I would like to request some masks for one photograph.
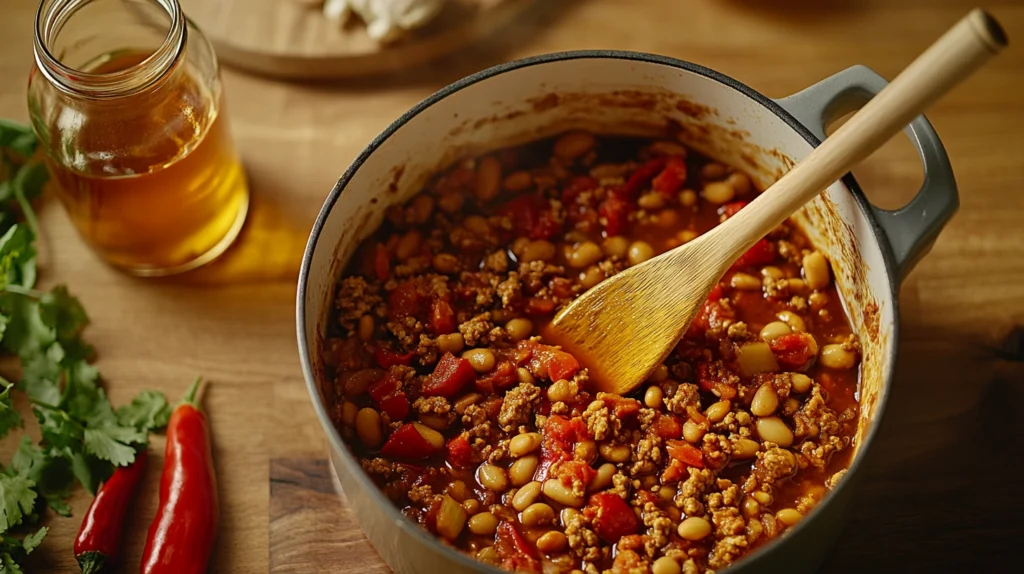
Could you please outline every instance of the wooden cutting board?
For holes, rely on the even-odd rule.
[[[277,459],[271,459],[269,476],[270,488],[269,522],[270,538],[270,572],[274,574],[308,574],[338,572],[383,573],[391,572],[366,539],[347,506],[343,494],[339,499],[340,487],[326,459]]]
[[[450,0],[435,20],[392,45],[382,45],[368,36],[361,21],[354,17],[345,27],[323,16],[320,3],[310,0],[180,0],[184,11],[210,39],[221,62],[247,71],[284,79],[334,79],[391,73],[439,59],[491,34],[506,25],[532,4],[534,0]]]

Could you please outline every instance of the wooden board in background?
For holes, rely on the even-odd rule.
[[[184,11],[204,32],[214,45],[221,62],[245,70],[274,77],[292,79],[331,79],[383,74],[413,67],[445,56],[464,48],[505,26],[532,4],[533,0],[450,0],[435,20],[396,43],[384,46],[369,37],[362,22],[357,17],[344,26],[323,16],[320,5],[292,0],[180,0]]]
[[[270,571],[274,574],[307,574],[337,572],[340,564],[344,563],[344,570],[363,573],[390,572],[364,536],[350,510],[346,507],[343,496],[339,498],[339,488],[326,459],[297,458],[293,459],[276,458],[271,460],[269,476],[270,486],[269,524],[270,536]]]

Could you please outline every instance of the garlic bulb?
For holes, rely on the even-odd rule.
[[[358,16],[365,22],[369,36],[381,42],[390,42],[398,39],[406,32],[427,24],[440,12],[446,0],[326,0],[324,4],[324,13],[326,17],[343,22],[353,14]]]

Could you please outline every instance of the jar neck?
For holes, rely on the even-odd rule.
[[[175,65],[183,55],[187,36],[187,21],[177,0],[149,0],[164,9],[169,17],[169,27],[165,39],[150,55],[140,62],[124,69],[105,73],[95,73],[74,69],[62,63],[54,53],[57,38],[66,24],[73,18],[78,11],[95,0],[42,0],[36,15],[33,47],[35,60],[39,71],[58,89],[72,96],[99,99],[118,98],[138,93],[159,82]]]

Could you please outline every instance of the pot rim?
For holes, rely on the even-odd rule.
[[[413,524],[387,499],[355,460],[331,420],[321,397],[312,368],[311,351],[306,335],[306,292],[313,256],[328,218],[338,200],[352,178],[372,154],[399,129],[426,109],[451,95],[475,84],[507,72],[538,65],[580,59],[600,59],[627,60],[672,67],[696,74],[736,90],[780,118],[814,148],[823,142],[774,100],[731,77],[701,65],[674,58],[642,52],[617,50],[579,50],[542,54],[496,65],[460,79],[435,92],[405,112],[370,142],[353,161],[329,193],[315,221],[303,255],[297,289],[297,333],[302,371],[315,412],[328,437],[331,448],[340,454],[346,468],[369,494],[372,499],[395,524],[447,558],[471,569],[494,574],[507,574],[507,571],[488,565],[443,544],[421,527]],[[890,243],[861,189],[851,173],[840,179],[853,196],[859,209],[868,221],[883,258],[889,285],[889,295],[893,311],[893,323],[889,346],[893,359],[899,354],[899,312],[897,267]],[[884,375],[884,381],[868,431],[845,475],[839,483],[808,516],[822,514],[838,497],[839,493],[852,487],[854,472],[862,465],[868,450],[878,432],[887,405],[895,367],[895,360],[890,360]],[[754,550],[727,567],[725,571],[734,571],[764,556],[780,551],[787,537],[778,537]],[[791,529],[794,534],[806,529],[808,521],[802,521]]]

